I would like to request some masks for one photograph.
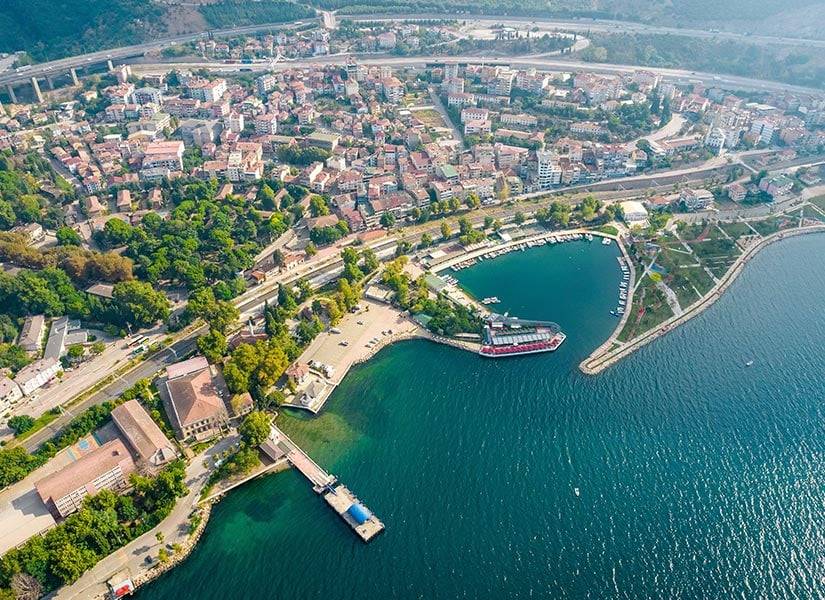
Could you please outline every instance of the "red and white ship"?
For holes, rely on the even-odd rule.
[[[565,341],[566,336],[556,323],[543,321],[524,320],[504,315],[493,314],[486,320],[483,331],[482,344],[478,354],[482,356],[493,358],[555,351]]]

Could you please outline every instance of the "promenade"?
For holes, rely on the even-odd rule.
[[[825,232],[825,225],[810,225],[799,228],[779,231],[762,239],[757,243],[747,248],[736,260],[728,271],[708,293],[686,309],[682,314],[673,316],[657,327],[613,350],[609,346],[603,345],[582,362],[579,367],[582,372],[589,375],[596,375],[629,355],[636,350],[662,336],[710,307],[729,287],[742,271],[751,258],[764,248],[777,241],[805,234]]]

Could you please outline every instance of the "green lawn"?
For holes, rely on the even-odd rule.
[[[630,316],[624,328],[617,338],[621,341],[628,341],[656,327],[673,315],[664,295],[650,278],[645,276],[640,286],[636,291]],[[644,306],[644,313],[639,317],[639,308]]]
[[[735,240],[744,235],[752,234],[751,230],[744,222],[731,222],[729,223],[720,223],[720,227],[732,238]]]

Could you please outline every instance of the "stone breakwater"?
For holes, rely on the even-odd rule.
[[[775,242],[792,237],[808,234],[825,232],[825,225],[814,225],[800,228],[776,232],[745,250],[735,262],[731,268],[706,295],[686,309],[682,315],[672,317],[654,329],[647,332],[616,349],[609,351],[610,344],[604,344],[578,366],[583,373],[590,375],[595,375],[626,357],[636,350],[671,331],[676,327],[698,315],[713,304],[728,288],[739,275],[749,260],[761,250]],[[630,312],[629,308],[626,313]]]

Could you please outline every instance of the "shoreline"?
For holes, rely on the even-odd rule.
[[[707,294],[688,307],[681,315],[674,315],[653,329],[611,351],[605,351],[607,341],[598,348],[580,363],[579,370],[586,375],[596,375],[628,356],[640,348],[666,334],[701,313],[714,304],[739,276],[749,261],[763,249],[774,243],[788,238],[817,233],[825,233],[825,223],[775,232],[746,249],[737,259],[731,268]],[[624,324],[620,322],[620,326],[608,340],[612,344]],[[624,315],[629,315],[629,309]]]

